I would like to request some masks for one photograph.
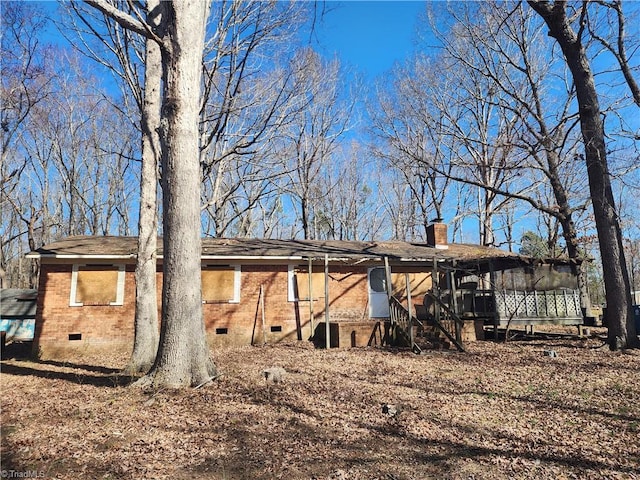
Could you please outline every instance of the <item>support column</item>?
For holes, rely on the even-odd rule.
[[[325,254],[324,267],[325,291],[325,341],[326,343],[325,348],[328,349],[330,348],[330,330],[329,301],[329,269],[328,254]]]

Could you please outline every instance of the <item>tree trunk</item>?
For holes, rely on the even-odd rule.
[[[308,214],[308,202],[305,195],[301,199],[301,219],[303,230],[304,239],[316,238],[311,236],[310,231],[309,221]]]
[[[553,144],[548,143],[544,145],[545,147],[549,175],[549,179],[556,202],[558,206],[558,215],[556,216],[562,228],[562,234],[566,244],[567,250],[567,255],[570,259],[572,272],[576,275],[580,297],[580,304],[583,309],[585,314],[589,315],[591,310],[591,304],[588,292],[586,278],[586,268],[582,261],[578,244],[578,238],[567,193],[562,183],[558,169],[559,160]]]
[[[35,222],[37,221],[38,217],[33,206],[31,208],[31,215],[27,224],[27,228],[28,244],[31,252],[37,249],[35,237]],[[29,262],[28,288],[33,289],[38,289],[39,267],[39,261],[35,259],[31,259]]]
[[[579,112],[590,190],[597,230],[603,268],[609,332],[608,337],[610,349],[616,349],[636,346],[637,342],[631,302],[629,278],[623,251],[622,236],[613,196],[607,162],[604,129],[594,78],[584,47],[572,27],[565,11],[566,3],[557,1],[552,4],[546,1],[528,0],[529,5],[543,18],[550,30],[549,35],[556,39],[563,52],[574,81],[579,107]]]
[[[212,378],[216,371],[208,349],[202,313],[201,284],[200,168],[199,161],[198,124],[201,91],[202,56],[208,3],[199,1],[162,2],[162,20],[166,30],[161,48],[165,79],[165,92],[162,110],[162,134],[163,242],[163,256],[162,320],[159,350],[153,367],[145,379],[156,386],[195,386]]]
[[[142,156],[140,186],[140,199],[137,258],[135,276],[136,281],[135,326],[134,344],[131,359],[125,371],[132,373],[147,373],[152,366],[157,354],[159,339],[158,312],[156,276],[157,260],[156,256],[157,244],[157,178],[158,166],[161,154],[159,137],[162,71],[162,59],[159,45],[154,40],[146,39],[144,98],[142,116]],[[159,7],[159,0],[148,0],[147,5],[147,22],[157,25],[159,19],[157,14],[151,14]]]

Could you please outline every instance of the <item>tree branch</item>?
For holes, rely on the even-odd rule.
[[[105,0],[83,0],[89,5],[97,9],[114,20],[124,28],[135,32],[162,45],[162,41],[160,37],[154,33],[150,25],[135,18],[112,5]]]

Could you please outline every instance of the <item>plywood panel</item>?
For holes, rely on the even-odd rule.
[[[413,273],[409,273],[409,280],[411,288],[411,293],[413,298],[421,298],[432,288],[431,273],[419,272],[415,272]],[[391,277],[392,285],[392,294],[398,298],[402,298],[406,297],[406,286],[405,273],[392,273]]]
[[[215,267],[202,269],[202,297],[204,302],[228,302],[234,300],[235,268],[231,267]]]
[[[118,278],[118,269],[114,267],[103,266],[97,267],[83,266],[78,268],[75,298],[75,302],[87,305],[108,305],[117,301]]]
[[[307,270],[296,270],[294,273],[295,277],[294,277],[297,284],[297,298],[301,300],[309,300],[309,275]],[[324,272],[312,272],[312,294],[313,299],[324,298],[325,294],[325,285]]]

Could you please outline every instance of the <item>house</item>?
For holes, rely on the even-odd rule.
[[[6,340],[15,341],[29,341],[33,340],[34,336],[36,312],[36,300],[37,290],[31,289],[0,289],[0,329],[3,347]]]
[[[446,244],[446,225],[436,224],[430,228],[429,243],[286,240],[205,238],[202,242],[202,290],[203,314],[210,345],[274,343],[288,341],[330,338],[330,346],[363,346],[388,341],[389,323],[399,323],[397,304],[406,312],[413,327],[432,319],[443,326],[448,318],[497,326],[505,321],[509,296],[505,292],[515,286],[523,290],[515,300],[516,322],[530,322],[530,313],[518,303],[524,294],[524,306],[534,306],[525,287],[545,287],[549,306],[559,290],[558,279],[567,266],[558,261],[536,266],[533,260],[506,251],[470,245]],[[35,346],[44,351],[79,345],[132,346],[134,328],[135,283],[134,276],[137,243],[135,237],[80,237],[68,238],[45,246],[27,255],[40,260]],[[582,322],[579,305],[565,303],[562,311],[537,313],[536,321]],[[527,272],[540,272],[542,266],[546,277],[555,272],[553,279],[541,286],[539,279],[527,282]],[[159,240],[157,279],[159,300],[162,280],[162,244]],[[565,275],[569,284],[562,298],[574,301],[575,282]],[[498,298],[493,293],[499,291],[506,294]]]

